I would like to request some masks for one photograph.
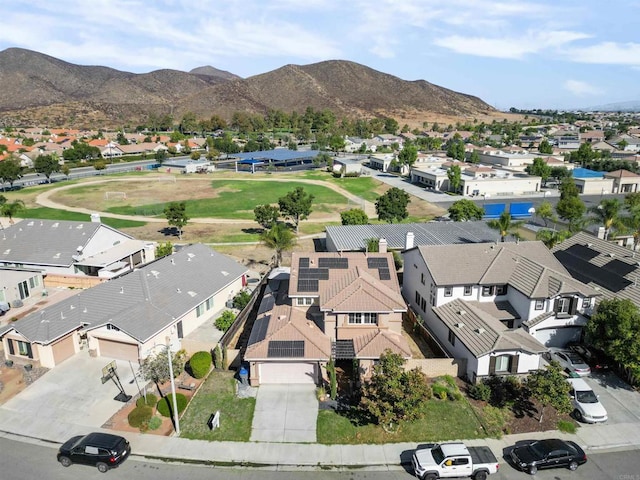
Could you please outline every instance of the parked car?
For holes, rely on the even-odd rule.
[[[595,423],[607,421],[608,417],[606,409],[600,402],[598,397],[593,391],[586,381],[581,378],[571,378],[567,379],[571,386],[570,394],[576,418],[587,423]]]
[[[565,371],[576,374],[579,376],[587,376],[591,374],[591,370],[588,364],[576,353],[570,350],[567,350],[550,348],[549,350],[550,360],[558,362]]]
[[[591,367],[592,371],[605,371],[609,370],[611,366],[610,359],[601,351],[592,347],[582,344],[568,344],[567,349],[581,356],[587,363]]]
[[[485,480],[488,476],[498,472],[499,464],[493,452],[487,447],[467,447],[464,443],[458,442],[423,445],[416,450],[412,458],[412,464],[415,476],[422,480],[435,480],[439,478],[464,477],[471,477],[475,480]]]
[[[94,466],[101,472],[104,473],[110,469],[118,466],[129,456],[131,449],[129,442],[124,438],[120,436],[98,432],[80,436],[73,437],[64,443],[60,448],[57,455],[57,459],[63,467],[68,467],[75,463]]]
[[[587,462],[587,458],[585,453],[575,442],[558,439],[545,439],[543,440],[533,441],[523,445],[517,445],[512,448],[510,454],[510,458],[517,468],[534,476],[539,469],[565,467],[574,471],[581,465]]]

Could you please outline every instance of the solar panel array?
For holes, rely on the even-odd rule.
[[[298,278],[301,279],[308,279],[329,280],[329,268],[300,268]]]
[[[348,258],[319,258],[319,267],[323,268],[336,269],[348,269],[349,265]]]
[[[380,280],[389,280],[391,279],[390,270],[387,268],[379,268],[378,271]]]
[[[623,290],[633,283],[619,274],[607,268],[602,268],[583,259],[572,255],[571,248],[564,251],[558,251],[554,253],[556,257],[569,271],[573,277],[584,283],[592,282],[614,293]]]
[[[298,278],[297,288],[298,292],[317,292],[319,289],[319,279],[306,279]]]
[[[269,358],[304,358],[304,340],[273,340],[268,342],[268,350],[267,354]]]
[[[299,267],[302,268],[309,268],[310,261],[309,257],[301,257],[299,260]]]
[[[374,257],[370,257],[368,258],[367,259],[367,264],[368,268],[389,268],[387,258]]]
[[[250,345],[261,341],[266,338],[266,333],[269,325],[270,317],[266,316],[255,320],[253,327],[251,331],[250,336],[248,343]]]

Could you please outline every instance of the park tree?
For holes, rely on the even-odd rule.
[[[547,139],[543,139],[540,143],[538,149],[539,152],[543,154],[552,154],[553,152],[553,148]]]
[[[542,201],[536,208],[535,214],[540,217],[543,221],[546,228],[549,220],[555,220],[555,214],[553,206],[550,201]]]
[[[623,231],[627,227],[621,217],[621,212],[623,204],[617,198],[603,199],[599,204],[590,208],[589,211],[592,214],[587,218],[588,223],[593,224],[602,225],[604,228],[604,239],[608,240],[611,231]]]
[[[470,155],[469,162],[473,164],[479,164],[480,162],[480,156],[477,150],[474,149],[471,153]]]
[[[169,225],[177,228],[178,233],[178,237],[181,241],[184,226],[185,227],[189,219],[186,212],[186,204],[183,200],[183,202],[172,202],[167,205],[164,209],[164,214],[167,219]]]
[[[369,223],[369,219],[367,215],[364,210],[357,208],[353,208],[340,213],[342,225],[365,225]]]
[[[399,126],[398,122],[394,119],[389,117],[386,117],[383,119],[384,123],[384,131],[387,133],[394,135],[396,134],[399,128]]]
[[[462,180],[461,175],[462,175],[460,165],[452,165],[447,171],[447,175],[449,182],[449,190],[457,193],[460,188]]]
[[[19,179],[22,175],[22,168],[18,159],[14,157],[10,157],[0,162],[0,180],[2,184],[3,191],[6,191],[4,183],[8,183],[12,188],[14,182]]]
[[[25,209],[25,203],[21,200],[15,200],[12,202],[6,202],[0,207],[0,211],[2,215],[8,217],[10,224],[13,224],[13,218]]]
[[[483,208],[472,201],[468,199],[462,199],[455,202],[449,207],[448,211],[451,219],[457,222],[477,220],[481,220],[485,213]]]
[[[276,223],[280,215],[280,211],[278,207],[267,204],[259,205],[254,208],[254,215],[255,221],[261,225],[264,229],[270,228]]]
[[[155,257],[157,258],[161,258],[165,256],[169,255],[173,253],[173,245],[171,242],[167,241],[166,243],[159,243],[156,248],[155,251]]]
[[[143,360],[140,366],[140,371],[144,379],[148,381],[153,381],[159,387],[160,384],[164,383],[170,379],[168,348],[163,348],[154,355],[150,355]],[[178,377],[184,370],[186,362],[186,353],[183,349],[171,354],[172,366],[174,378]]]
[[[345,148],[345,139],[342,135],[336,134],[334,134],[329,137],[329,147],[334,153],[338,153],[339,151],[343,151]]]
[[[600,300],[595,312],[585,327],[587,340],[595,347],[600,349],[630,372],[636,379],[640,378],[640,313],[637,306],[629,299],[614,298]]]
[[[407,207],[410,201],[409,195],[403,190],[396,187],[393,187],[384,194],[380,196],[376,202],[376,210],[379,220],[393,223],[396,221],[402,221],[408,217],[408,212]]]
[[[560,192],[560,199],[556,205],[556,211],[561,218],[569,222],[569,230],[574,231],[586,212],[586,207],[584,203],[579,197],[579,191],[572,176],[563,178],[559,188]]]
[[[506,211],[503,211],[498,219],[492,219],[487,222],[487,225],[491,228],[500,231],[501,242],[505,242],[507,237],[510,235],[514,236],[519,239],[518,228],[525,222],[521,220],[517,221],[513,219],[510,213]]]
[[[398,354],[386,350],[380,357],[379,361],[373,368],[373,373],[370,380],[363,385],[360,406],[364,413],[372,418],[387,432],[395,432],[403,422],[415,421],[424,415],[423,402],[431,396],[430,386],[424,373],[418,367],[408,371],[404,368],[405,360]]]
[[[95,170],[100,172],[106,169],[106,163],[102,160],[101,160],[94,162],[94,164],[93,165]]]
[[[542,422],[546,406],[551,406],[556,409],[559,413],[570,413],[572,408],[569,395],[570,386],[566,379],[561,367],[557,362],[553,361],[545,369],[537,370],[529,373],[525,384],[530,396],[537,400],[541,407],[539,422]]]
[[[67,180],[69,179],[70,173],[70,167],[66,164],[65,164],[61,166],[61,171]]]
[[[61,167],[58,160],[57,156],[51,155],[39,155],[34,161],[34,168],[36,172],[44,175],[47,179],[48,183],[52,183],[50,178],[52,174],[60,171]]]
[[[282,197],[278,201],[280,211],[281,215],[292,220],[297,234],[299,230],[299,225],[300,221],[305,220],[311,214],[314,196],[304,191],[303,187],[296,187],[293,191]]]
[[[279,268],[281,265],[283,252],[290,250],[295,246],[296,242],[295,236],[285,223],[276,223],[271,226],[271,228],[261,233],[260,238],[261,242],[265,244],[269,248],[275,250],[275,256],[276,264]]]
[[[406,165],[410,167],[414,164],[417,159],[418,151],[417,147],[414,145],[407,145],[398,153],[398,160],[401,164]]]
[[[541,178],[542,183],[544,186],[551,175],[552,169],[543,159],[538,157],[534,159],[532,164],[526,166],[525,171],[530,175],[542,177]]]
[[[465,157],[465,146],[460,138],[456,138],[448,143],[447,151],[446,154],[447,156],[460,161],[464,161]]]

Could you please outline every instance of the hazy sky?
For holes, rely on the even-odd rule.
[[[143,73],[163,68],[187,71],[199,66],[209,65],[246,77],[266,72],[288,64],[306,64],[333,59],[351,60],[407,80],[423,80],[461,92],[475,95],[498,108],[577,108],[640,99],[640,0],[288,0],[28,0],[14,0],[0,5],[0,49],[19,47],[37,51],[75,64],[107,66],[128,72]]]

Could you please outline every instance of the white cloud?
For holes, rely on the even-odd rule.
[[[581,96],[598,95],[603,93],[601,89],[586,82],[578,80],[568,80],[564,82],[564,88],[576,96]]]
[[[436,39],[434,43],[438,46],[452,50],[458,53],[487,57],[510,59],[520,59],[529,54],[539,53],[546,50],[556,48],[579,39],[588,38],[588,35],[579,32],[563,31],[530,31],[521,36],[496,38],[480,37],[467,37],[456,35]]]
[[[635,66],[640,66],[640,43],[625,43],[603,42],[601,43],[585,47],[572,49],[566,52],[566,55],[569,60],[582,63],[603,64],[611,64]]]

